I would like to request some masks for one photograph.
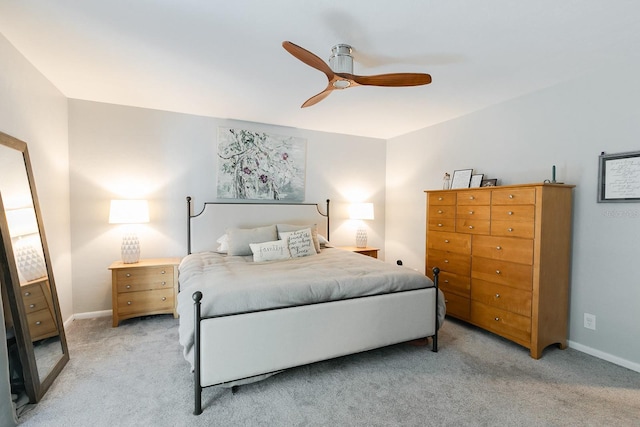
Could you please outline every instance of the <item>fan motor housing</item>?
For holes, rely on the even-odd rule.
[[[338,44],[332,47],[332,54],[329,59],[329,64],[332,70],[336,73],[342,73],[353,74],[353,65],[352,46],[345,44]]]

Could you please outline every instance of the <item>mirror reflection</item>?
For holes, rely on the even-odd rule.
[[[12,303],[23,307],[26,319],[24,343],[24,353],[32,352],[36,367],[28,366],[28,360],[21,359],[23,377],[39,380],[30,394],[29,398],[33,403],[43,395],[42,384],[64,356],[64,347],[61,341],[61,326],[58,322],[59,314],[53,297],[51,281],[48,275],[47,262],[36,214],[37,201],[33,200],[25,157],[22,152],[12,147],[0,144],[0,194],[10,238],[10,242],[2,242],[11,246],[19,281],[19,284],[3,283],[2,286],[14,286],[16,301],[4,301],[5,311],[5,324],[8,344],[20,345],[20,340],[16,340],[16,330],[13,325],[20,320],[17,307],[11,307]],[[3,289],[3,296],[8,295]],[[27,394],[30,386],[26,386]]]

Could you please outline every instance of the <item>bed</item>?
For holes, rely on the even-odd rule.
[[[232,387],[261,379],[290,368],[411,340],[430,338],[432,351],[437,352],[437,332],[445,314],[444,300],[437,287],[437,268],[432,281],[421,273],[329,245],[329,199],[323,212],[318,204],[286,204],[207,202],[199,213],[193,215],[191,198],[187,198],[188,220],[188,253],[179,266],[180,291],[178,297],[179,328],[180,342],[194,374],[194,415],[202,413],[202,389],[214,385]],[[293,208],[313,207],[326,225],[325,239],[316,221],[285,216],[282,223],[264,214],[269,209]],[[219,219],[202,221],[203,228],[194,228],[206,211],[234,205],[233,214],[227,214],[227,222],[233,217],[235,225],[211,231],[212,224],[219,228],[224,213],[212,214]],[[250,227],[237,218],[236,212],[244,209],[259,212],[260,226]],[[194,239],[201,241],[194,247]]]

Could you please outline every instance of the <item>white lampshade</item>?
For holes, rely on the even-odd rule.
[[[17,237],[37,233],[38,231],[38,226],[35,214],[35,211],[33,207],[26,207],[28,208],[10,209],[6,209],[6,217],[10,234],[13,237]]]
[[[349,215],[350,219],[367,220],[374,220],[374,207],[373,203],[354,203],[349,206]]]
[[[149,222],[149,213],[148,202],[145,200],[111,200],[109,219],[109,223],[114,224],[130,224],[145,223]]]

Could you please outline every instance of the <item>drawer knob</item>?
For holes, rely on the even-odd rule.
[[[470,200],[474,200],[474,196],[470,196],[469,198]]]
[[[469,211],[469,214],[472,215],[474,214],[474,211]]]
[[[131,285],[126,285],[126,289],[130,289],[131,287]]]
[[[32,294],[29,292],[25,292],[24,294],[25,296],[29,296]]]
[[[40,321],[36,321],[35,324],[39,326],[40,325],[43,323]]]
[[[35,304],[30,304],[29,307],[31,308],[35,308]]]
[[[502,249],[501,246],[497,246],[496,248],[497,250],[501,250]]]
[[[446,238],[444,242],[447,243],[451,242],[447,239]]]
[[[500,298],[500,294],[498,293],[496,293],[495,298]]]
[[[445,263],[449,263],[449,260],[445,259],[444,262]]]
[[[162,269],[161,274],[165,274],[166,272],[167,271],[163,270]]]
[[[506,230],[509,232],[513,232],[513,227],[512,229],[511,227]]]
[[[444,199],[441,197],[439,197],[438,200],[441,201]]]
[[[509,199],[513,199],[514,197],[514,195],[510,194],[509,197]]]
[[[126,273],[126,277],[131,277],[131,273]]]
[[[445,303],[448,303],[450,301],[447,299],[445,299]]]
[[[496,270],[496,274],[499,274],[497,275],[501,274],[501,271],[500,270]]]
[[[438,210],[438,213],[441,214],[444,212],[442,210]]]
[[[131,301],[127,301],[127,305],[131,305],[133,303]]]
[[[500,318],[499,317],[495,317],[494,320],[496,321],[500,321]]]
[[[508,215],[513,215],[513,212],[512,211],[508,211]]]
[[[166,301],[166,297],[162,297],[162,301]]]
[[[444,224],[440,223],[436,225],[439,227],[442,227],[443,225]]]
[[[449,283],[448,279],[446,279],[445,278],[444,283]]]
[[[469,229],[473,229],[474,228],[471,224],[469,227]]]
[[[166,282],[164,281],[162,282],[161,283],[162,286],[166,285]]]

